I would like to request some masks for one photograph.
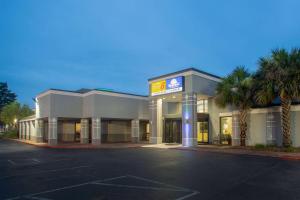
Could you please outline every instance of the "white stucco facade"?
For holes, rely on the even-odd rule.
[[[231,107],[221,108],[215,104],[215,89],[221,78],[193,68],[192,68],[153,78],[148,80],[149,94],[145,96],[104,90],[88,90],[68,91],[53,89],[48,90],[36,96],[36,115],[20,120],[20,139],[32,140],[38,142],[48,142],[51,146],[61,142],[72,142],[89,143],[97,145],[106,142],[138,142],[161,143],[180,143],[184,146],[194,146],[205,143],[218,143],[232,145],[239,145],[238,112]],[[264,144],[272,144],[281,145],[282,139],[280,120],[280,110],[278,106],[268,108],[252,109],[249,113],[248,120],[247,145]],[[300,146],[300,120],[300,105],[293,105],[291,112],[292,146]]]

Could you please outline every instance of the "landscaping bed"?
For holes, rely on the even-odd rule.
[[[10,138],[11,139],[17,139],[18,137],[18,131],[16,130],[10,130],[0,133],[0,139]]]
[[[238,147],[233,147],[231,148],[238,149],[242,149],[251,150],[260,151],[277,152],[296,152],[294,153],[300,152],[300,148],[298,147],[291,147],[293,146],[287,147],[280,147],[273,145],[269,145],[257,144],[254,146],[240,147],[236,146]]]

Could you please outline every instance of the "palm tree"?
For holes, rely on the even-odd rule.
[[[273,102],[276,98],[280,98],[281,112],[281,118],[283,137],[283,146],[287,147],[291,145],[291,141],[290,112],[292,101],[299,98],[300,90],[300,49],[293,49],[289,52],[284,49],[277,49],[272,51],[271,56],[267,57],[260,58],[259,63],[259,68],[257,72],[254,77],[257,90],[256,93],[256,99],[258,103],[263,104],[269,104]]]
[[[247,115],[249,111],[253,105],[252,80],[251,74],[242,66],[237,66],[231,74],[224,78],[218,85],[216,91],[217,92],[216,97],[216,103],[221,107],[225,107],[229,105],[236,107],[239,111],[240,142],[241,147],[246,145],[247,120]]]

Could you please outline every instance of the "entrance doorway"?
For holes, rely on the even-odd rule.
[[[164,133],[163,142],[166,143],[181,143],[182,141],[182,123],[181,119],[167,119],[165,120]]]
[[[197,139],[198,143],[207,143],[209,142],[208,137],[209,137],[208,134],[209,129],[208,128],[208,121],[199,121],[201,122],[197,122]]]

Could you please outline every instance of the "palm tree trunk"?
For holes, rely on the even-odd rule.
[[[240,129],[240,145],[242,146],[246,146],[246,140],[247,124],[247,118],[248,110],[243,109],[241,110],[240,111],[239,123]]]
[[[282,107],[281,116],[282,125],[283,137],[283,146],[286,147],[290,146],[291,144],[291,140],[290,135],[291,131],[290,122],[290,115],[291,101],[287,98],[281,98],[281,109]]]

